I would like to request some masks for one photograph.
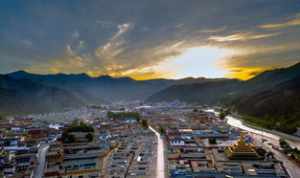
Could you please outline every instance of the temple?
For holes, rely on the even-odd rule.
[[[245,140],[245,133],[243,132],[241,132],[240,139],[234,144],[230,146],[226,147],[225,152],[226,156],[230,159],[259,159],[260,157],[257,153],[255,149],[255,145],[246,143]]]

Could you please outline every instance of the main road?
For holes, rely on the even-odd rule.
[[[264,149],[270,151],[274,153],[274,157],[278,160],[282,161],[287,171],[291,177],[292,178],[299,178],[300,176],[300,168],[298,164],[291,160],[283,153],[273,148],[273,145],[277,145],[278,148],[278,141],[274,140],[269,138],[263,137],[260,135],[252,133],[253,134],[251,134],[254,139],[254,140],[257,145],[261,145]]]
[[[37,154],[38,164],[34,172],[34,178],[42,178],[43,176],[44,168],[45,166],[46,156],[49,146],[48,144],[41,144],[39,148],[38,155]]]
[[[165,178],[165,165],[164,148],[164,144],[160,134],[154,129],[150,126],[149,129],[153,132],[154,132],[157,138],[157,153],[156,176],[158,178]]]

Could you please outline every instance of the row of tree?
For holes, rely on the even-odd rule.
[[[136,118],[134,119],[140,120],[140,114],[137,112],[113,112],[109,111],[108,113],[107,111],[107,116],[108,118],[117,119],[132,118]]]
[[[284,117],[276,116],[278,117],[267,115],[263,117],[258,117],[244,116],[243,119],[244,120],[247,122],[256,126],[262,127],[271,130],[275,130],[283,132],[288,134],[292,134],[296,132],[300,122],[299,121],[295,122],[293,118]],[[294,124],[291,124],[292,123]]]
[[[92,126],[85,123],[81,121],[77,120],[76,120],[72,122],[71,125],[64,129],[61,139],[62,139],[62,142],[67,143],[72,143],[76,142],[76,137],[71,133],[74,132],[81,132],[85,133],[85,139],[89,142],[93,141],[94,137],[94,128]]]
[[[280,145],[283,150],[285,154],[289,155],[291,158],[295,159],[295,160],[300,162],[300,150],[296,149],[298,148],[293,148],[285,141],[287,140],[281,139],[280,140]]]
[[[122,119],[131,118],[136,119],[136,120],[141,126],[143,128],[147,129],[149,126],[148,121],[145,119],[141,119],[141,117],[139,113],[137,112],[113,112],[109,111],[108,113],[107,111],[107,116],[108,118],[117,119]]]

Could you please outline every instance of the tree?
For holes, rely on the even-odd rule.
[[[108,118],[117,119],[131,118],[135,118],[137,121],[138,123],[140,120],[140,116],[138,112],[113,112],[109,111],[108,113],[107,111],[107,116]]]
[[[110,118],[114,118],[114,113],[110,111],[108,112],[107,113],[107,117]]]
[[[209,143],[212,144],[217,144],[216,138],[209,138]]]
[[[74,135],[67,133],[68,132],[63,132],[62,137],[61,138],[63,143],[71,143],[75,142],[75,138]]]
[[[230,112],[228,109],[221,109],[220,113],[219,114],[219,118],[222,120],[224,120],[226,117],[227,116],[231,113]]]
[[[88,141],[92,141],[94,136],[93,137],[94,128],[90,125],[87,124],[83,122],[78,120],[74,120],[71,124],[70,126],[65,129],[64,130],[61,139],[64,143],[71,143],[76,142],[76,137],[71,133],[74,132],[84,132]]]
[[[75,121],[65,130],[68,132],[94,132],[94,128],[92,126],[85,123],[83,122]]]
[[[139,113],[136,113],[135,116],[137,122],[140,122],[141,118],[140,120],[140,116]]]
[[[291,153],[293,150],[290,145],[285,141],[287,140],[281,139],[279,141],[281,147],[284,151],[286,153]]]
[[[161,126],[160,125],[159,130],[160,134],[163,135],[165,134],[165,129]]]
[[[144,119],[141,121],[141,126],[146,129],[148,128],[148,121]]]
[[[92,133],[89,133],[85,136],[86,138],[89,142],[93,141],[93,139],[94,137]]]
[[[264,157],[266,155],[267,151],[265,149],[261,148],[257,148],[256,151],[260,156]]]

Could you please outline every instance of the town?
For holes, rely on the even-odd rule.
[[[0,178],[300,178],[300,0],[114,0],[0,0]]]
[[[185,177],[210,178],[296,178],[300,176],[299,163],[296,158],[292,159],[291,155],[285,154],[285,149],[294,146],[288,142],[234,126],[228,123],[228,118],[224,114],[206,107],[173,102],[175,103],[161,103],[156,105],[132,104],[122,104],[85,107],[77,110],[67,110],[61,113],[53,113],[8,117],[2,117],[0,121],[0,177],[25,178],[107,178],[181,178]]]

